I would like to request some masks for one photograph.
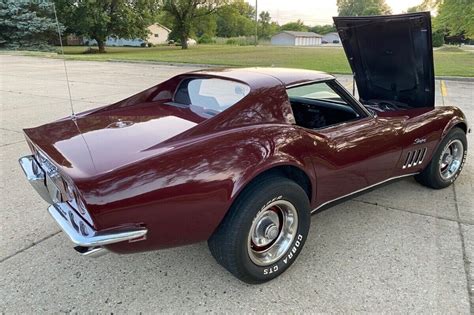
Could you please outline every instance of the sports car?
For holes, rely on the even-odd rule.
[[[358,98],[351,94],[331,75],[322,72],[279,68],[242,68],[203,70],[181,74],[117,103],[70,116],[48,124],[23,130],[32,153],[19,159],[28,180],[42,198],[50,204],[47,210],[83,256],[95,257],[108,252],[127,253],[154,250],[207,241],[212,254],[219,263],[240,280],[250,283],[260,283],[273,279],[287,270],[300,253],[308,236],[312,214],[336,201],[393,179],[412,176],[423,185],[440,190],[453,183],[461,172],[467,153],[466,134],[469,130],[464,114],[454,106],[434,107],[435,90],[430,17],[429,12],[402,15],[367,17],[337,17],[335,22],[357,86]]]

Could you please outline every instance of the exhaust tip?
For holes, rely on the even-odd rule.
[[[86,256],[92,258],[96,258],[104,255],[107,254],[107,250],[105,248],[101,247],[89,247],[77,246],[73,248],[83,256]]]

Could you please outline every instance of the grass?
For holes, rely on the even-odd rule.
[[[180,47],[170,46],[162,46],[150,48],[118,47],[107,47],[107,54],[84,54],[85,47],[64,47],[67,59],[104,61],[113,60],[144,61],[219,65],[228,66],[267,66],[300,68],[325,71],[331,73],[350,73],[350,69],[345,56],[343,49],[339,47],[318,47],[314,48],[304,47],[246,46],[214,45],[201,45],[182,51]],[[474,77],[474,53],[457,48],[453,50],[452,47],[444,47],[434,51],[435,70],[436,76],[459,76]]]

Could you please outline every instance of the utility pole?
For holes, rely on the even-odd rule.
[[[258,44],[258,12],[257,5],[258,0],[255,0],[255,46],[259,45]]]

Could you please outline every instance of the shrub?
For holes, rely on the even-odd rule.
[[[254,37],[250,36],[246,37],[245,36],[241,36],[239,37],[235,37],[226,39],[225,44],[230,45],[235,45],[244,46],[253,45],[255,44],[255,40]]]
[[[205,34],[199,38],[198,41],[199,44],[215,44],[216,42],[216,40],[212,37],[206,34]]]
[[[149,42],[148,44],[147,42],[147,46],[150,48],[156,46],[154,44]]]
[[[432,35],[432,43],[433,47],[440,47],[444,45],[444,33],[441,31],[434,31]]]

